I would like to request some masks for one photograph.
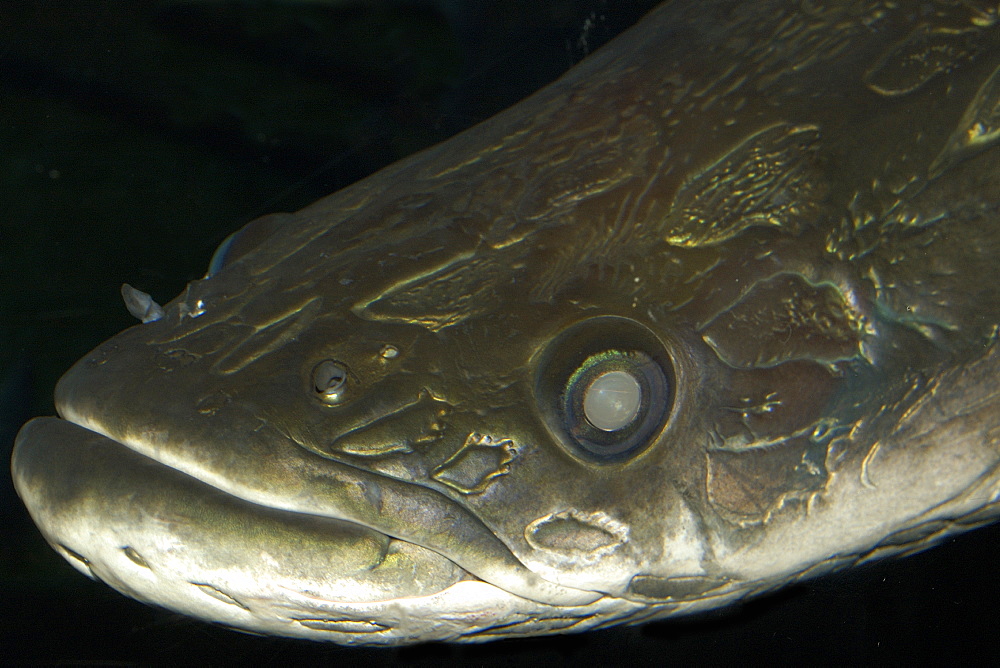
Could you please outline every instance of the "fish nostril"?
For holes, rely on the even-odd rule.
[[[325,360],[314,367],[312,374],[312,385],[320,401],[329,405],[335,405],[343,403],[346,399],[347,382],[349,373],[345,365],[333,360]]]
[[[121,285],[121,293],[127,308],[130,313],[144,324],[156,321],[164,317],[164,310],[150,295],[127,284]]]

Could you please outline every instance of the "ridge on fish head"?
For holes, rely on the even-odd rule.
[[[135,597],[244,630],[356,643],[468,640],[575,630],[707,609],[875,556],[911,551],[996,516],[1000,453],[997,259],[1000,255],[1000,66],[996,17],[940,1],[926,17],[883,3],[718,3],[669,2],[546,89],[487,122],[293,214],[277,214],[254,221],[219,247],[208,274],[162,308],[130,287],[125,299],[144,322],[101,345],[66,374],[55,389],[59,418],[40,418],[22,428],[12,466],[19,492],[47,539],[79,569]]]

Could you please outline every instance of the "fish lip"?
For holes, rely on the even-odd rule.
[[[599,598],[591,605],[561,609],[518,596],[480,579],[437,552],[346,521],[261,506],[228,493],[90,429],[59,417],[40,417],[25,423],[16,439],[12,461],[14,485],[44,536],[77,570],[133,598],[229,628],[252,632],[349,644],[382,645],[435,640],[465,640],[536,617],[569,617],[574,629],[585,630],[602,620],[595,613],[620,617],[634,608],[616,599]],[[310,532],[311,540],[282,541],[290,521],[298,539],[301,531]],[[357,551],[362,555],[349,569],[343,566]],[[289,575],[280,555],[294,560]],[[232,559],[234,548],[243,559]],[[305,554],[309,567],[300,566]]]
[[[261,629],[244,618],[253,609],[291,620],[317,618],[333,609],[437,595],[459,582],[474,581],[474,577],[439,553],[348,521],[264,506],[240,498],[178,470],[97,431],[63,418],[41,417],[27,422],[16,436],[11,466],[15,487],[46,539],[78,570],[133,597],[151,601],[211,621],[218,621],[219,601],[229,614],[222,621],[243,628]],[[421,583],[401,577],[396,562],[417,558],[433,562],[422,562]],[[279,540],[295,532],[302,539],[282,553],[297,562],[282,563]],[[151,574],[155,575],[165,595],[149,588]],[[346,563],[354,553],[357,563]]]

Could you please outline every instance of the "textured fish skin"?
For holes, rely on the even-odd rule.
[[[1000,253],[1000,54],[995,5],[944,2],[669,2],[546,89],[481,125],[300,211],[251,222],[205,277],[164,307],[164,318],[124,331],[77,364],[56,387],[59,418],[41,418],[21,429],[12,465],[18,490],[46,537],[80,570],[138,598],[247,630],[364,644],[491,638],[585,629],[713,608],[807,577],[883,555],[912,551],[996,517],[1000,445],[997,260]],[[645,397],[634,428],[607,434],[588,427],[577,403],[592,364],[639,370]]]

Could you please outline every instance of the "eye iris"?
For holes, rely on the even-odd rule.
[[[612,466],[634,461],[652,446],[667,447],[669,440],[665,435],[673,407],[674,361],[666,342],[640,322],[615,316],[597,316],[572,324],[552,339],[535,357],[534,393],[539,413],[557,444],[576,459],[592,464]]]
[[[602,374],[593,380],[586,390],[583,401],[583,411],[588,423],[603,431],[615,431],[630,425],[636,417],[641,406],[642,390],[639,384],[632,375],[624,371],[616,370]]]
[[[560,398],[560,417],[567,434],[585,454],[603,461],[620,460],[648,444],[651,438],[663,423],[669,403],[669,385],[660,363],[642,351],[612,348],[590,355],[583,360],[565,382]]]

